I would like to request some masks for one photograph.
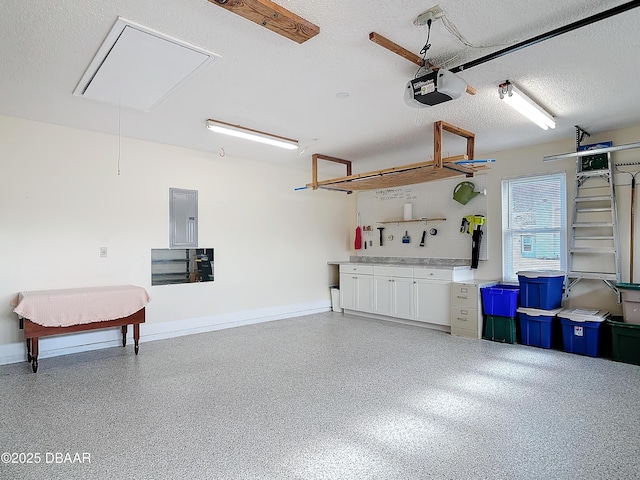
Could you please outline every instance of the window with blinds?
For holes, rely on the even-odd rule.
[[[503,282],[518,282],[517,272],[535,270],[566,270],[566,174],[563,172],[550,174],[503,180],[502,185],[503,274]]]

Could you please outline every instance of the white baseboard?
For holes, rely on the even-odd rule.
[[[140,326],[140,343],[236,327],[245,325],[254,324],[330,311],[331,307],[330,302],[324,301],[282,306],[187,319],[182,319],[159,323],[145,323]],[[121,346],[122,340],[120,328],[116,328],[45,337],[39,339],[39,359],[112,347]],[[26,361],[26,348],[24,342],[17,342],[0,346],[0,365]],[[129,328],[127,345],[133,345],[132,332],[133,328]]]

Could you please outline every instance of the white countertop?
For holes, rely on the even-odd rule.
[[[451,259],[429,258],[395,257],[385,257],[353,256],[348,260],[332,261],[326,262],[330,265],[356,264],[407,267],[419,267],[454,270],[469,270],[471,259]]]

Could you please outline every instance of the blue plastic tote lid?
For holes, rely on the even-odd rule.
[[[517,275],[529,278],[536,278],[543,277],[547,278],[564,277],[566,273],[562,271],[550,270],[538,270],[536,271],[521,271],[517,272]]]
[[[516,309],[518,313],[522,313],[526,315],[534,317],[543,316],[556,316],[559,312],[563,310],[562,308],[558,308],[551,310],[544,310],[540,309],[520,307]]]
[[[563,309],[558,313],[558,317],[567,319],[576,322],[603,322],[611,314],[608,312],[595,310],[591,310],[575,308],[571,308],[567,309]]]

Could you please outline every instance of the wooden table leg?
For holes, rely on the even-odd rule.
[[[38,368],[38,358],[37,360],[38,354],[38,337],[34,337],[31,342],[32,346],[32,369],[34,373],[36,373]]]
[[[139,330],[140,325],[137,323],[133,325],[134,335],[134,350],[136,355],[137,355],[139,350],[139,346],[140,328]]]
[[[31,351],[31,339],[29,338],[26,339],[27,358],[27,362],[31,362],[32,358]]]
[[[128,325],[124,325],[120,328],[122,328],[122,346],[125,347],[126,345],[127,326]]]

